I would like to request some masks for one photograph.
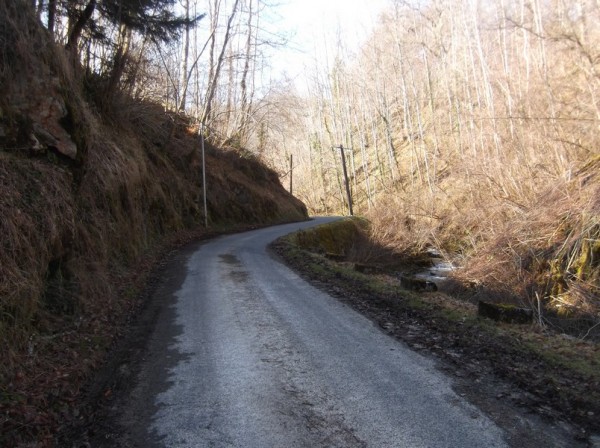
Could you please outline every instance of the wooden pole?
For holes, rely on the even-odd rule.
[[[201,124],[201,141],[202,163],[202,174],[203,196],[204,220],[205,227],[208,228],[208,222],[207,199],[206,173],[205,154],[205,141],[204,124]]]
[[[290,179],[289,190],[290,194],[293,194],[293,154],[290,154]]]
[[[341,155],[343,171],[345,183],[345,186],[347,197],[349,213],[350,216],[353,216],[353,210],[352,197],[351,197],[349,181],[347,172],[346,163],[343,145],[340,145],[339,147]]]

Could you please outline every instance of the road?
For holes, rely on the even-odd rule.
[[[132,446],[155,447],[496,447],[506,446],[504,433],[489,419],[452,390],[450,380],[437,369],[434,361],[410,350],[401,343],[385,335],[374,323],[307,283],[271,256],[266,248],[269,242],[296,229],[323,223],[333,218],[321,218],[310,222],[285,225],[222,237],[195,247],[180,255],[177,269],[170,269],[157,293],[164,302],[155,330],[149,340],[135,387],[123,410],[121,423]]]

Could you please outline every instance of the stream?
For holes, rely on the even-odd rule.
[[[459,268],[442,257],[444,255],[438,250],[434,248],[427,249],[427,253],[431,258],[433,265],[422,271],[415,274],[415,278],[421,279],[430,282],[434,283],[439,290],[448,279],[451,273]]]

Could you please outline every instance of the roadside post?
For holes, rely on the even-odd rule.
[[[349,213],[350,216],[353,216],[353,207],[352,198],[350,190],[350,186],[347,171],[345,154],[345,150],[352,149],[350,148],[345,148],[340,144],[338,148],[340,149],[344,179],[345,187],[347,198]]]
[[[204,220],[205,227],[208,228],[208,222],[207,199],[206,172],[205,153],[205,138],[204,125],[205,124],[201,123],[200,128],[201,143],[202,165],[202,176],[203,198]]]

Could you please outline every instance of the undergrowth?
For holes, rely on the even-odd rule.
[[[538,313],[538,321],[546,325],[560,327],[568,322],[568,331],[582,337],[600,327],[600,176],[600,157],[596,155],[586,158],[564,176],[545,176],[528,179],[525,170],[512,172],[512,181],[520,186],[519,191],[499,196],[496,190],[477,178],[468,180],[461,169],[449,170],[448,176],[441,179],[431,203],[424,200],[432,195],[424,185],[417,191],[407,191],[399,187],[396,195],[382,195],[367,216],[370,222],[368,239],[376,254],[384,249],[405,255],[421,255],[427,248],[434,247],[461,268],[455,272],[455,279],[468,287],[471,300],[482,299],[532,308]]]

